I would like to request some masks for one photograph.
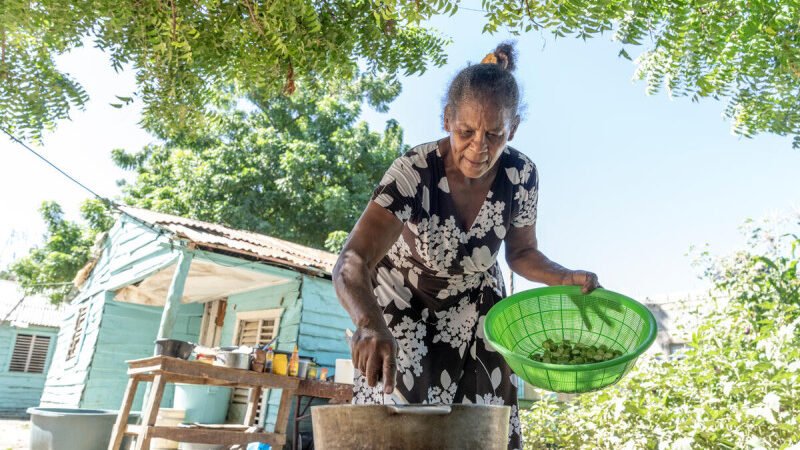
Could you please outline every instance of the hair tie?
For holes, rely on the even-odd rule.
[[[488,53],[481,61],[482,64],[497,64],[497,59],[496,55],[492,52],[493,53]]]
[[[504,54],[497,55],[493,52],[488,54],[481,60],[481,64],[493,64],[500,65],[501,69],[506,70],[508,66],[508,58]]]

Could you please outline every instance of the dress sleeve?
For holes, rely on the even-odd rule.
[[[417,195],[421,179],[421,175],[411,158],[407,156],[401,156],[394,161],[381,180],[372,195],[372,201],[390,212],[404,223],[413,215],[417,201]]]
[[[515,213],[512,218],[511,223],[514,227],[523,227],[535,225],[537,217],[538,191],[539,183],[538,172],[535,165],[531,161],[527,160],[520,171],[518,171],[518,183],[517,190],[514,195],[515,205],[514,209]]]

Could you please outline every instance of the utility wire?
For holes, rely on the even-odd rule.
[[[42,155],[34,150],[12,134],[5,128],[0,126],[0,131],[2,131],[11,138],[11,139],[19,144],[39,158],[47,164],[78,185],[106,204],[112,204],[111,200],[105,198],[83,184],[51,162]]]
[[[155,224],[151,224],[125,212],[118,203],[102,196],[79,181],[57,166],[42,155],[34,150],[10,132],[4,127],[0,126],[0,131],[2,131],[14,141],[36,156],[50,166],[76,184],[91,194],[109,208],[126,215],[126,216],[158,233],[159,237],[167,231],[163,228]]]

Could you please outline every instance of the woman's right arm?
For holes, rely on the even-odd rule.
[[[376,203],[371,201],[356,224],[342,250],[333,271],[333,281],[339,301],[347,311],[357,328],[351,340],[351,349],[354,366],[366,377],[369,385],[373,386],[382,379],[384,383],[384,393],[392,393],[395,384],[397,344],[384,320],[382,310],[373,291],[371,276],[377,264],[386,254],[402,232],[402,222],[391,213]]]

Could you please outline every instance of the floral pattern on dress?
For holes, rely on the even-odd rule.
[[[450,344],[452,348],[459,350],[459,354],[463,356],[465,350],[472,339],[473,330],[478,318],[478,312],[475,304],[470,301],[469,297],[464,297],[457,305],[448,309],[449,310],[434,312],[437,318],[436,325],[437,332],[432,339],[434,343],[441,342],[445,342]]]
[[[440,377],[440,384],[429,387],[428,391],[427,400],[425,403],[432,404],[444,404],[448,405],[453,404],[455,393],[458,386],[457,384],[452,382],[451,378],[447,370],[443,370]]]
[[[398,377],[402,379],[407,388],[411,389],[414,384],[414,376],[420,376],[422,372],[421,360],[428,353],[428,349],[425,340],[427,336],[427,329],[426,324],[422,321],[414,322],[410,317],[405,316],[398,324],[390,328],[393,335],[397,340],[399,346],[397,360]]]
[[[372,276],[374,292],[383,311],[383,317],[398,343],[396,392],[390,398],[382,393],[381,384],[371,389],[359,373],[355,378],[353,403],[405,402],[410,403],[470,403],[511,406],[508,449],[522,448],[517,401],[516,379],[505,361],[485,340],[483,325],[488,310],[506,295],[497,259],[501,244],[512,227],[534,226],[536,218],[538,191],[538,176],[535,165],[519,151],[506,147],[497,162],[499,166],[494,181],[473,223],[468,227],[459,220],[441,153],[436,142],[416,146],[395,161],[387,171],[373,195],[373,201],[397,217],[403,224],[401,235],[377,266]]]

